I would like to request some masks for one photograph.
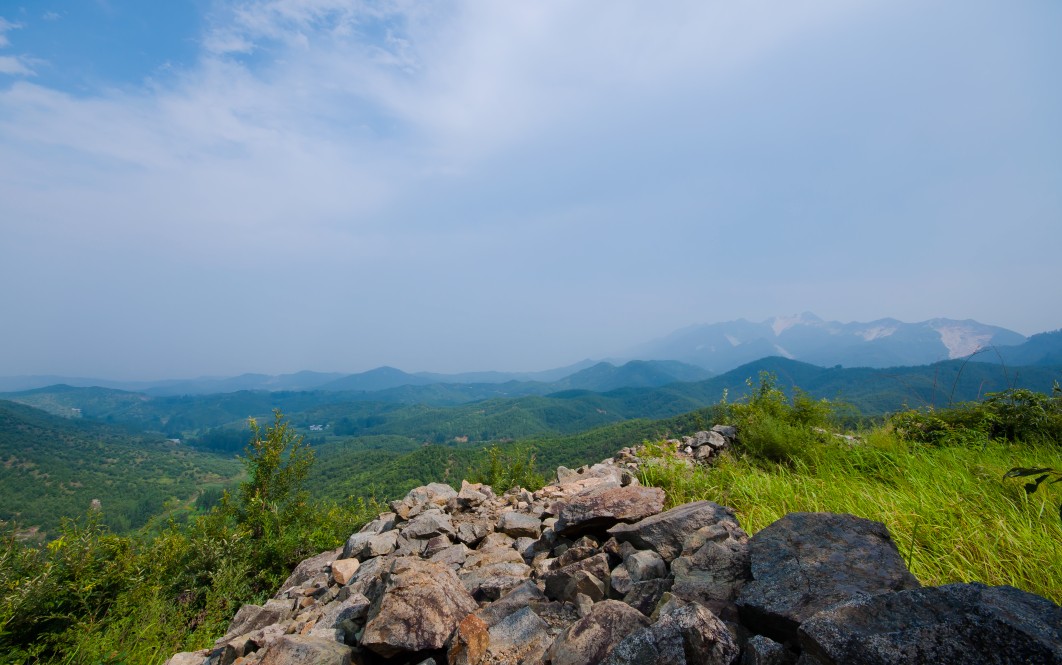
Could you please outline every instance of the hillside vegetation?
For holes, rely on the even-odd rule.
[[[299,559],[335,546],[382,507],[372,499],[349,500],[361,488],[376,486],[381,500],[398,496],[410,485],[442,480],[456,484],[463,477],[490,481],[500,490],[514,483],[539,485],[557,464],[576,466],[610,456],[619,448],[645,442],[642,481],[664,488],[671,504],[705,497],[735,507],[747,531],[754,532],[788,512],[806,510],[847,512],[885,522],[912,570],[927,585],[967,579],[1014,586],[1062,601],[1062,524],[1058,507],[1062,485],[1005,477],[1010,468],[1062,469],[1062,395],[1015,391],[939,410],[904,411],[880,425],[841,437],[834,404],[797,391],[790,397],[765,373],[758,385],[749,383],[747,399],[726,401],[670,419],[627,421],[579,433],[498,444],[488,449],[467,443],[453,446],[423,445],[385,436],[360,438],[346,451],[378,456],[378,465],[368,471],[344,464],[339,448],[317,459],[289,423],[278,415],[269,429],[254,429],[245,463],[247,480],[206,513],[164,529],[124,536],[115,535],[94,512],[64,523],[47,547],[24,544],[6,531],[0,558],[0,662],[69,662],[158,663],[170,653],[209,645],[242,603],[264,600]],[[720,420],[738,426],[738,445],[709,469],[679,463],[665,439],[694,432]],[[312,499],[311,491],[344,499]]]
[[[123,532],[140,527],[170,504],[174,507],[192,503],[204,492],[227,486],[239,474],[240,465],[234,460],[192,450],[154,435],[135,434],[123,429],[82,420],[61,418],[21,404],[0,401],[0,521],[14,521],[25,527],[36,527],[49,534],[54,531],[63,517],[83,513],[96,501],[103,510],[102,522],[114,531]]]

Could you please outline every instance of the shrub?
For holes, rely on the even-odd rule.
[[[533,450],[517,448],[506,452],[496,444],[484,450],[485,458],[480,463],[477,469],[470,474],[473,482],[488,484],[497,491],[504,492],[515,487],[520,487],[533,491],[545,486],[545,479],[536,469],[536,456]]]

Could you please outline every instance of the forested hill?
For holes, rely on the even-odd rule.
[[[1009,367],[997,364],[953,360],[924,366],[885,369],[821,367],[777,357],[762,359],[708,380],[651,387],[628,387],[602,392],[574,389],[539,395],[546,384],[512,382],[508,384],[438,384],[401,387],[366,393],[245,391],[215,395],[157,397],[98,388],[56,387],[0,396],[67,416],[77,411],[84,417],[162,433],[171,438],[200,437],[219,428],[229,428],[231,442],[209,447],[230,452],[242,451],[241,436],[249,416],[269,418],[272,409],[281,409],[298,428],[321,427],[323,435],[354,436],[397,435],[428,443],[464,438],[480,441],[563,434],[633,418],[665,418],[718,402],[726,392],[731,401],[745,394],[748,381],[763,371],[773,372],[788,391],[796,386],[816,397],[844,400],[866,415],[878,415],[908,407],[937,406],[976,399],[1009,387],[1023,387],[1049,393],[1055,380],[1062,379],[1062,369],[1049,367]]]
[[[101,503],[105,522],[119,532],[138,527],[163,510],[166,501],[190,502],[207,488],[225,485],[239,473],[240,465],[236,461],[198,452],[153,435],[135,435],[124,429],[84,420],[61,418],[31,407],[7,401],[0,401],[0,520],[13,521],[21,527],[37,527],[49,532],[57,526],[61,517],[84,513],[96,499]]]

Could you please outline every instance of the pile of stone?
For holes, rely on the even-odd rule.
[[[637,465],[637,451],[627,451],[600,464],[575,470],[559,469],[556,483],[535,492],[517,490],[498,496],[488,486],[464,483],[459,491],[439,483],[417,488],[349,539],[344,547],[302,562],[273,599],[260,606],[243,606],[215,648],[172,656],[168,665],[269,665],[402,663],[412,665],[589,664],[800,664],[945,662],[952,663],[1062,663],[1062,608],[1045,599],[1013,588],[966,584],[923,588],[907,569],[884,525],[853,516],[821,513],[792,513],[749,538],[730,509],[704,500],[664,510],[664,492],[639,485],[630,465]],[[731,444],[734,431],[704,432],[675,443],[679,453],[707,458]]]

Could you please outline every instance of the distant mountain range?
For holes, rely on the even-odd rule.
[[[944,360],[962,358],[989,347],[1011,347],[1026,344],[1026,337],[1014,331],[969,320],[961,321],[941,318],[915,323],[906,323],[890,318],[865,323],[826,321],[809,312],[794,316],[772,318],[758,323],[744,320],[692,326],[627,351],[626,357],[678,360],[721,373],[763,357],[780,356],[820,366],[866,367],[877,368],[924,365]],[[1037,364],[1062,354],[1062,347],[1057,340],[1045,340],[1044,348],[1015,354],[1023,358],[1022,364]]]
[[[1027,366],[1062,367],[1062,330],[1034,335],[1028,339],[1014,331],[969,320],[934,319],[910,324],[889,318],[866,323],[825,321],[810,312],[795,316],[775,317],[758,323],[742,320],[686,327],[662,338],[630,349],[611,362],[582,361],[568,366],[536,372],[489,371],[448,374],[424,372],[410,373],[386,366],[355,374],[304,371],[290,374],[274,375],[248,373],[234,377],[206,377],[186,380],[142,381],[116,381],[82,377],[44,376],[0,377],[0,392],[24,391],[54,385],[109,388],[154,396],[204,395],[245,391],[307,391],[420,394],[419,387],[448,386],[446,390],[472,398],[541,394],[567,389],[603,391],[624,387],[657,387],[676,382],[696,382],[763,358],[779,356],[823,367],[872,368],[909,367],[974,356],[977,362]],[[455,392],[453,386],[467,387]]]

